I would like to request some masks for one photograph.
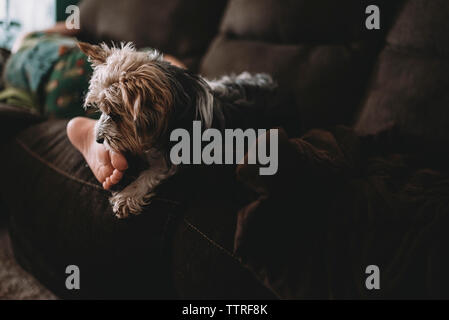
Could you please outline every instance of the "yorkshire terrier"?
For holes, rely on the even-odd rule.
[[[246,72],[239,75],[225,76],[217,80],[209,81],[185,69],[177,67],[164,60],[162,55],[157,50],[138,51],[129,43],[116,47],[109,47],[105,44],[93,45],[86,43],[79,43],[80,49],[88,56],[93,68],[93,72],[84,104],[84,108],[93,108],[102,113],[95,127],[96,140],[110,150],[141,159],[145,167],[134,180],[120,191],[114,191],[110,200],[113,210],[117,217],[122,218],[142,212],[144,206],[149,203],[156,187],[164,180],[176,173],[177,167],[170,162],[169,156],[171,143],[169,139],[171,131],[178,128],[192,128],[192,121],[199,120],[202,124],[202,129],[213,128],[223,129],[230,127],[254,127],[258,125],[255,120],[260,114],[255,107],[260,103],[264,103],[264,93],[269,93],[276,87],[272,79],[268,74],[250,74]],[[242,112],[243,108],[252,112]]]

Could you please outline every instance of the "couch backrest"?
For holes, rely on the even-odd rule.
[[[274,75],[280,86],[294,97],[294,105],[299,111],[298,123],[303,123],[307,127],[318,127],[341,123],[351,124],[364,92],[375,59],[380,49],[391,18],[398,1],[322,0],[229,0],[220,29],[202,62],[199,72],[208,77],[215,77],[232,72],[238,73],[243,71],[258,72],[266,72]],[[382,19],[381,30],[368,31],[365,26],[366,8],[369,3],[378,3],[382,11]]]
[[[137,47],[153,47],[178,57],[190,67],[194,68],[207,48],[217,29],[227,0],[196,0],[192,1],[178,0],[85,0],[80,3],[81,19],[81,26],[84,39],[91,42],[107,41],[133,41]]]
[[[267,72],[273,75],[286,95],[292,95],[292,107],[298,111],[297,123],[303,124],[304,129],[339,124],[352,124],[363,96],[375,62],[389,27],[389,20],[394,14],[396,6],[403,0],[338,0],[191,0],[84,0],[81,4],[81,24],[85,38],[93,42],[110,40],[135,42],[138,47],[151,46],[178,57],[196,71],[209,78],[245,71],[256,72]],[[380,31],[367,31],[365,27],[365,9],[368,4],[378,4],[381,9],[382,22]]]
[[[449,141],[449,0],[407,0],[387,37],[387,44],[380,55],[368,93],[367,97],[356,126],[357,131],[361,134],[376,134],[394,127],[401,135],[422,138],[429,141]]]

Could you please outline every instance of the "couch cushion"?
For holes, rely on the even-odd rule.
[[[449,85],[449,2],[444,0],[408,0],[403,8],[387,38],[387,45],[380,56],[366,100],[357,123],[356,128],[359,134],[375,134],[395,127],[402,135],[417,137],[430,141],[449,140],[449,93],[448,89]]]
[[[29,128],[23,132],[13,141],[2,149],[2,165],[6,170],[0,191],[10,214],[10,233],[15,254],[20,264],[61,298],[157,298],[170,296],[171,283],[168,272],[166,255],[162,249],[165,244],[166,228],[173,216],[176,204],[165,201],[155,201],[152,214],[139,216],[129,220],[120,220],[115,218],[108,202],[108,195],[96,181],[82,157],[71,145],[65,133],[66,120],[47,121]],[[81,290],[67,290],[65,286],[65,267],[74,264],[80,268],[81,278]]]
[[[158,188],[157,196],[141,215],[122,220],[115,218],[108,200],[110,194],[102,189],[79,152],[72,146],[67,138],[65,129],[67,120],[50,120],[30,127],[21,133],[11,142],[2,146],[0,163],[5,172],[0,189],[1,196],[10,215],[10,232],[15,254],[20,264],[60,297],[81,299],[104,298],[271,298],[276,297],[261,284],[231,255],[236,216],[236,211],[242,200],[242,195],[233,174],[233,168],[222,166],[218,169],[210,166],[181,171]],[[71,264],[79,265],[81,273],[81,290],[68,291],[65,287],[65,267]]]
[[[230,0],[220,30],[233,37],[287,44],[294,44],[306,42],[341,42],[358,38],[362,29],[357,27],[363,15],[356,1],[350,0],[339,1],[319,0],[312,1],[302,0],[289,0],[280,2],[276,0]]]
[[[325,0],[316,1],[230,0],[220,28],[220,33],[214,40],[202,62],[200,71],[204,76],[213,78],[227,73],[247,71],[254,72],[266,72],[272,74],[284,93],[293,97],[293,106],[299,110],[299,118],[295,122],[303,124],[307,127],[326,126],[339,123],[352,123],[354,112],[362,96],[374,60],[395,7],[388,1],[380,1],[384,19],[383,28],[379,31],[367,32],[364,21],[366,5],[364,1],[347,0],[343,1]]]
[[[194,66],[198,59],[205,51],[218,26],[226,0],[216,0],[212,1],[204,0],[193,1],[171,0],[156,0],[152,1],[136,0],[121,1],[117,0],[90,0],[81,2],[81,28],[85,37],[91,41],[133,41],[137,47],[153,47],[180,58],[190,66]]]
[[[19,132],[27,127],[42,121],[45,119],[41,116],[35,111],[30,109],[7,105],[7,104],[0,103],[0,134],[2,138],[0,144],[1,146],[5,143]]]

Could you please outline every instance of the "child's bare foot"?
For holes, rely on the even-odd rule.
[[[70,141],[83,155],[85,159],[98,181],[102,184],[104,189],[108,190],[122,179],[123,175],[123,171],[127,169],[128,165],[125,158],[122,154],[107,150],[102,143],[101,145],[95,141],[95,122],[97,121],[88,118],[78,117],[71,120],[67,126],[67,133]]]

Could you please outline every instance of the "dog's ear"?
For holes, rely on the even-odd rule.
[[[86,54],[89,58],[92,64],[95,66],[105,63],[106,59],[110,54],[110,49],[105,45],[100,46],[96,45],[94,45],[84,42],[78,42],[78,46],[82,52]]]
[[[124,73],[120,76],[119,83],[123,101],[130,114],[133,116],[135,121],[142,112],[143,105],[151,105],[151,110],[162,115],[162,114],[168,113],[173,104],[173,96],[170,90],[171,87],[164,73],[154,66],[146,64],[141,66],[135,71]]]
[[[120,89],[124,106],[132,116],[135,122],[140,111],[141,98],[140,95],[141,93],[136,89],[135,83],[131,83],[125,80],[121,79],[120,84]]]

